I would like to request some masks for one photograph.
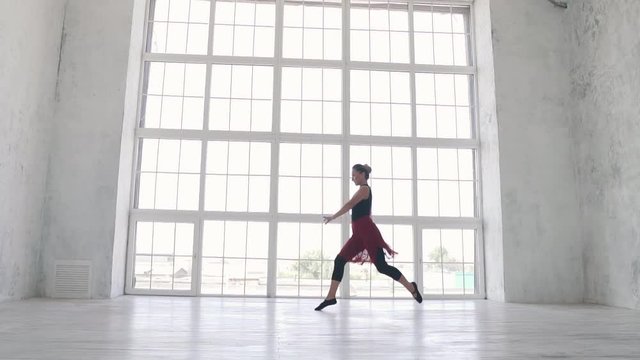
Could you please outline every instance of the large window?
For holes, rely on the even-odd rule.
[[[135,188],[131,211],[127,293],[232,296],[323,296],[329,288],[334,257],[351,234],[349,216],[323,226],[322,215],[335,213],[356,189],[350,180],[351,164],[368,162],[373,168],[370,183],[374,196],[373,215],[385,239],[399,254],[389,261],[421,286],[428,297],[484,297],[478,164],[478,143],[475,121],[475,80],[470,7],[463,1],[354,0],[350,2],[282,0],[149,0],[137,131]],[[411,297],[401,285],[378,273],[373,265],[350,265],[338,294],[343,297],[376,298]]]

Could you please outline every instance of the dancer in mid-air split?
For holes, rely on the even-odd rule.
[[[351,210],[352,230],[352,236],[345,244],[335,259],[331,285],[325,300],[314,310],[319,311],[328,306],[337,304],[336,293],[344,273],[344,267],[347,262],[361,263],[368,262],[373,263],[378,271],[401,283],[413,296],[418,303],[422,303],[422,297],[415,282],[409,282],[398,269],[388,264],[385,259],[385,252],[392,257],[396,254],[384,240],[379,230],[371,218],[372,192],[367,182],[372,168],[366,164],[357,164],[352,167],[351,179],[359,188],[350,200],[334,215],[324,217],[324,223],[326,224]]]

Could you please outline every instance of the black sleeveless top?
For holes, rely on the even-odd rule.
[[[370,189],[369,197],[360,201],[352,208],[351,217],[352,221],[356,220],[364,216],[368,216],[371,214],[372,196],[372,192],[370,186],[366,185]]]

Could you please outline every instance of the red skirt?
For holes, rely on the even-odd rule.
[[[384,249],[388,255],[392,257],[397,254],[384,240],[378,228],[372,220],[370,216],[364,216],[352,222],[352,235],[342,248],[339,255],[349,262],[360,263],[369,262],[374,263],[378,249]]]

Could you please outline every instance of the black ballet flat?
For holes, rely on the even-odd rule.
[[[320,311],[326,307],[328,306],[337,304],[337,300],[334,298],[335,299],[328,300],[324,300],[320,305],[315,308],[315,311]]]
[[[414,282],[411,283],[414,287],[415,292],[413,293],[412,294],[414,298],[418,303],[422,303],[422,296],[419,291],[416,283]]]

